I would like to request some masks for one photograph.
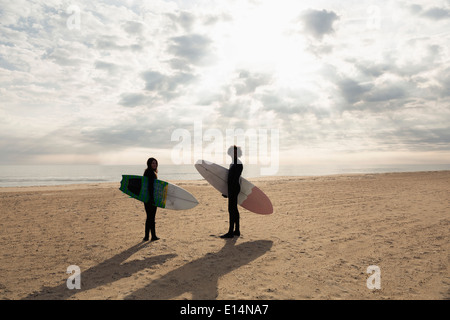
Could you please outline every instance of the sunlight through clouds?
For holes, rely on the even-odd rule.
[[[446,1],[314,1],[274,0],[220,1],[55,1],[2,1],[0,5],[0,150],[0,163],[65,162],[103,163],[115,159],[122,163],[127,153],[143,155],[149,149],[169,158],[173,145],[170,134],[178,128],[191,128],[195,121],[202,121],[204,128],[216,130],[262,128],[280,130],[280,162],[314,162],[318,158],[345,161],[369,161],[375,158],[396,162],[401,152],[403,159],[450,162],[450,49],[450,4]]]

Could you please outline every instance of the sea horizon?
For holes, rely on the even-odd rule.
[[[122,175],[142,175],[146,166],[138,165],[66,165],[0,165],[0,187],[48,186],[75,184],[116,182],[120,182]],[[331,166],[309,165],[280,165],[276,173],[269,176],[321,176],[341,174],[369,174],[399,172],[438,171],[450,170],[450,164],[400,164],[388,165],[335,165]],[[158,178],[165,181],[184,180],[202,180],[203,178],[197,171],[193,165],[160,165],[158,169]],[[254,165],[244,165],[243,177],[248,178],[266,177],[261,172],[262,166]]]

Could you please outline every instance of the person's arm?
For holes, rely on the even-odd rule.
[[[153,205],[154,205],[154,199],[153,195],[154,191],[153,184],[154,184],[155,176],[153,172],[151,171],[146,171],[146,173],[144,174],[148,179],[148,189],[150,200],[149,202]]]

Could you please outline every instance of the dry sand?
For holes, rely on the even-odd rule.
[[[0,188],[1,226],[0,299],[318,299],[450,299],[449,254],[450,198],[450,171],[434,172],[346,175],[318,177],[284,177],[252,179],[273,201],[274,213],[268,216],[257,215],[240,208],[242,237],[226,240],[217,237],[228,229],[228,217],[226,200],[205,181],[173,181],[196,196],[201,204],[190,210],[177,212],[158,208],[156,219],[159,241],[142,243],[145,215],[142,203],[130,198],[118,190],[119,183],[47,187]],[[81,271],[81,289],[68,290],[66,283],[69,276],[66,271],[70,265],[78,265]],[[373,265],[380,267],[381,289],[367,288],[367,268]]]

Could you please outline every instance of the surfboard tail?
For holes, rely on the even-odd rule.
[[[273,206],[270,200],[258,187],[254,186],[251,191],[251,192],[247,197],[240,205],[246,209],[255,213],[266,215],[273,213]]]

